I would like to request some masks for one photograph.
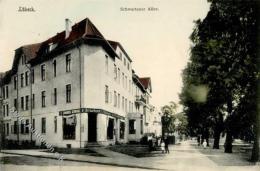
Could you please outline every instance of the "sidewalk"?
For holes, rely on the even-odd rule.
[[[214,152],[206,154],[199,151],[202,149],[197,149],[192,145],[193,141],[183,141],[180,145],[176,145],[170,146],[170,154],[165,154],[161,156],[153,157],[146,157],[138,158],[119,153],[100,147],[96,147],[90,148],[100,154],[104,155],[105,157],[90,156],[78,154],[61,154],[64,156],[64,160],[68,161],[85,162],[97,164],[116,166],[124,167],[145,169],[158,170],[172,170],[199,171],[203,170],[212,171],[217,171],[222,170],[227,171],[236,170],[234,171],[247,170],[260,170],[260,166],[240,166],[229,164],[231,165],[219,165],[219,163],[212,160],[212,157],[216,157],[222,160],[225,159],[225,154],[220,151],[217,153]],[[17,154],[36,157],[45,158],[57,159],[57,157],[53,155],[55,154],[44,152],[41,150],[3,150],[2,153],[9,154]]]
[[[65,161],[66,161],[86,162],[90,163],[107,165],[116,166],[127,167],[145,169],[157,170],[161,170],[160,168],[154,167],[150,167],[141,162],[140,163],[140,159],[130,156],[108,150],[101,147],[102,148],[94,148],[91,150],[95,150],[99,153],[110,157],[100,157],[84,155],[74,154],[62,154],[62,157],[63,155]],[[43,152],[43,150],[3,150],[0,152],[4,154],[22,155],[36,157],[42,158],[57,159],[57,155],[56,157],[53,153]]]

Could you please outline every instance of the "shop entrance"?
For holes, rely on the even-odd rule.
[[[88,142],[96,142],[97,140],[97,113],[88,113]]]

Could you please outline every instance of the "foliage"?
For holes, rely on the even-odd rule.
[[[162,118],[162,125],[163,133],[172,133],[176,131],[177,131],[182,134],[186,134],[187,126],[188,125],[187,116],[183,113],[175,113],[178,111],[176,111],[178,106],[176,103],[172,102],[169,103],[171,104],[163,106],[161,109],[163,115]],[[178,119],[178,124],[176,125],[177,122],[176,122]]]
[[[225,129],[229,137],[226,142],[229,153],[232,151],[232,136],[236,134],[239,129],[242,133],[243,127],[251,128],[256,108],[255,104],[249,105],[247,100],[251,100],[256,97],[250,90],[256,90],[255,82],[257,77],[256,55],[255,51],[256,47],[256,34],[255,1],[251,0],[246,1],[238,1],[210,0],[211,4],[209,12],[203,21],[199,20],[196,21],[194,30],[190,37],[193,44],[191,48],[190,57],[190,61],[183,73],[183,87],[181,95],[180,93],[181,104],[184,105],[184,111],[188,117],[188,125],[190,129],[190,133],[196,133],[201,129],[206,127],[215,129],[215,131],[222,131],[223,120],[221,118],[227,118],[225,121]],[[190,92],[191,86],[201,86],[205,84],[208,88],[205,101],[197,101]],[[242,119],[240,118],[247,118],[249,122],[245,124],[240,124],[244,122],[234,122]]]

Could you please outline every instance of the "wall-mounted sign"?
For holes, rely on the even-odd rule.
[[[124,119],[122,120],[126,119],[122,116],[108,111],[102,109],[88,108],[78,108],[80,109],[75,109],[60,111],[59,114],[61,116],[66,116],[74,114],[87,113],[98,113],[103,114],[117,118]]]

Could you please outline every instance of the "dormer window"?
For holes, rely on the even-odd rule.
[[[48,50],[50,52],[56,48],[57,46],[57,44],[51,43],[49,43]]]

